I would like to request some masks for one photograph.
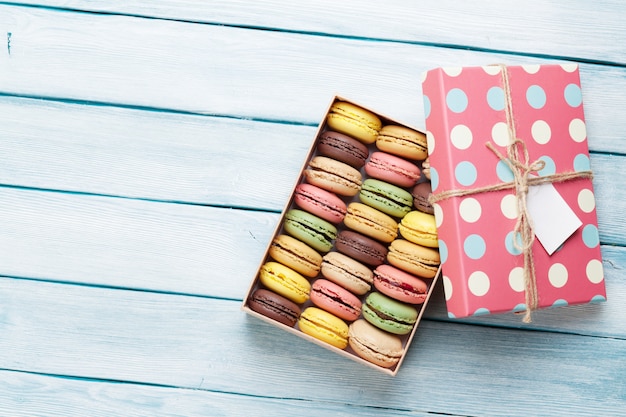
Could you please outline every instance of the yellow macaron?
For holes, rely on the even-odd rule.
[[[356,202],[351,202],[347,208],[347,213],[344,219],[344,223],[348,228],[382,242],[388,243],[392,241],[397,237],[398,231],[398,224],[393,218],[378,210],[365,204]]]
[[[345,349],[348,344],[348,335],[349,327],[343,320],[326,311],[316,307],[308,307],[301,313],[298,323],[299,328],[302,332],[322,341],[327,343],[340,349]]]
[[[391,243],[387,257],[390,264],[407,272],[423,278],[433,278],[436,274],[440,264],[440,255],[437,249],[422,246],[408,241],[404,239],[396,239]]]
[[[433,248],[438,247],[438,237],[435,218],[434,215],[415,210],[408,213],[401,221],[399,226],[400,234],[409,241],[417,244]]]
[[[269,261],[262,266],[260,271],[259,278],[262,284],[269,289],[287,298],[296,303],[301,304],[307,301],[309,297],[311,286],[308,280],[298,273],[290,268],[277,262]]]
[[[335,131],[346,134],[366,144],[371,144],[375,142],[382,125],[381,120],[373,113],[360,107],[344,101],[336,101],[331,107],[327,119],[328,126]]]
[[[376,141],[377,148],[383,151],[412,160],[424,160],[427,156],[427,142],[424,134],[403,126],[395,125],[388,125],[381,128]]]

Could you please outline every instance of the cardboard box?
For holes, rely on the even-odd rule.
[[[326,121],[328,112],[335,101],[342,101],[349,102],[376,114],[380,118],[384,125],[393,124],[405,126],[417,131],[419,130],[392,119],[364,106],[341,97],[336,96],[332,98],[325,115],[312,142],[309,152],[305,159],[299,178],[297,178],[292,191],[291,197],[284,208],[280,219],[257,270],[257,274],[252,281],[244,298],[242,308],[245,312],[262,320],[282,328],[286,331],[308,340],[336,353],[391,375],[396,375],[403,361],[407,351],[417,331],[420,321],[429,301],[436,283],[440,275],[439,270],[433,279],[424,279],[429,285],[426,300],[423,304],[414,306],[418,311],[417,321],[409,334],[400,337],[403,345],[403,354],[398,364],[390,368],[385,368],[371,363],[361,358],[351,350],[350,346],[343,350],[316,339],[300,331],[297,324],[293,327],[282,324],[252,310],[248,305],[248,300],[251,294],[259,287],[263,287],[259,280],[259,272],[263,264],[272,260],[269,254],[271,242],[275,236],[284,233],[283,227],[285,215],[291,208],[296,208],[293,197],[296,185],[306,181],[303,174],[308,165],[309,161],[317,155],[317,145],[321,133],[328,129]],[[358,193],[355,197],[341,197],[348,204],[353,201],[359,201]],[[313,305],[310,300],[300,305],[303,312],[306,307]],[[368,145],[370,155],[377,150],[375,144]],[[337,225],[338,232],[346,228],[343,222]],[[309,279],[311,283],[322,277],[320,273],[317,277]],[[368,177],[362,167],[361,172],[365,181]],[[359,297],[363,302],[369,293]],[[371,292],[375,290],[373,286]],[[334,246],[331,251],[335,250]]]
[[[496,191],[474,192],[481,188],[514,182],[513,170],[523,171],[520,165],[512,169],[507,165],[513,157],[507,151],[517,151],[522,166],[542,161],[530,171],[537,169],[540,178],[555,174],[552,185],[530,186],[527,201],[536,237],[528,253],[533,259],[535,272],[537,308],[606,301],[606,297],[592,181],[589,177],[590,164],[580,82],[577,64],[564,65],[496,66],[433,69],[424,74],[423,87],[433,194],[472,190],[470,194],[445,198],[434,204],[440,242],[443,281],[450,318],[493,313],[526,311],[530,290],[525,288],[524,271],[525,261],[520,234],[513,233],[519,213],[517,196],[524,194],[514,188]],[[516,146],[506,147],[514,139],[520,139]],[[491,143],[502,158],[485,145]],[[574,178],[562,178],[573,172]],[[528,154],[525,161],[524,144]]]

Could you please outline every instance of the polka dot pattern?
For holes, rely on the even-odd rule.
[[[464,186],[468,186],[472,185],[476,181],[477,175],[477,170],[473,163],[469,161],[462,161],[456,166],[455,171],[455,177],[458,183]]]
[[[536,120],[532,125],[531,129],[531,133],[532,137],[537,143],[542,145],[548,143],[551,138],[551,129],[548,123],[543,120]]]
[[[490,281],[488,276],[484,272],[480,271],[475,271],[469,276],[468,280],[468,284],[470,292],[476,296],[481,297],[488,293],[490,286]]]
[[[455,113],[462,113],[467,108],[468,104],[468,98],[464,91],[460,89],[453,89],[448,92],[446,100],[447,105],[449,110]]]
[[[482,208],[479,200],[469,197],[471,198],[466,198],[460,203],[459,210],[460,217],[465,221],[469,223],[473,223],[477,222],[480,218],[482,213]]]
[[[582,142],[586,139],[587,135],[586,130],[586,125],[584,121],[580,119],[576,118],[571,120],[568,126],[568,132],[571,138],[576,142]]]
[[[466,126],[461,124],[454,127],[451,132],[450,136],[452,143],[457,149],[464,150],[470,147],[473,139],[471,130]]]
[[[581,210],[586,213],[591,213],[595,208],[595,200],[593,192],[587,188],[583,188],[578,194],[577,202],[580,209]]]
[[[526,310],[523,255],[514,242],[521,246],[520,235],[513,232],[518,212],[518,203],[512,189],[440,200],[434,207],[444,274],[443,278],[449,317],[457,317]],[[510,139],[504,110],[506,99],[503,87],[501,66],[489,66],[470,68],[450,68],[434,70],[435,76],[426,76],[423,85],[428,147],[431,158],[431,183],[434,193],[446,190],[469,189],[513,181],[513,173],[507,164],[492,153],[484,144],[489,140],[505,157]],[[537,174],[543,176],[572,171],[590,170],[587,133],[577,64],[533,65],[507,67],[511,87],[510,91],[517,137],[526,143],[530,161],[542,160],[545,165]],[[556,189],[583,224],[557,251],[550,255],[535,241],[533,248],[540,306],[547,307],[585,303],[606,300],[594,189],[589,179],[554,184]]]
[[[544,107],[546,103],[546,94],[542,87],[538,85],[531,85],[526,92],[526,97],[529,105],[535,109],[540,109]]]
[[[549,268],[548,272],[548,276],[550,283],[556,288],[560,288],[564,286],[567,282],[568,278],[568,270],[563,264],[559,263],[555,263]]]
[[[499,146],[503,147],[507,146],[510,140],[509,136],[508,127],[506,123],[502,122],[498,122],[493,125],[491,132],[491,137],[494,143]]]

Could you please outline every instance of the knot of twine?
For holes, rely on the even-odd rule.
[[[545,168],[545,162],[539,159],[529,163],[529,156],[526,144],[523,140],[517,137],[513,113],[508,71],[505,65],[499,64],[502,76],[502,82],[505,98],[505,111],[509,140],[506,157],[489,142],[484,145],[509,167],[514,176],[513,181],[469,189],[444,191],[432,194],[429,199],[432,204],[445,199],[482,193],[513,189],[515,194],[517,204],[518,214],[513,231],[513,246],[523,254],[524,263],[523,270],[526,311],[523,321],[528,324],[532,321],[531,316],[532,312],[538,308],[538,295],[532,247],[535,239],[534,227],[527,205],[528,186],[562,182],[578,179],[593,179],[592,171],[566,172],[539,177],[529,175]]]

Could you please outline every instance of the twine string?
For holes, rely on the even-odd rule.
[[[526,310],[523,321],[530,324],[532,312],[538,308],[538,295],[534,259],[532,248],[535,240],[534,226],[528,209],[527,200],[529,187],[549,183],[556,183],[579,179],[590,179],[594,176],[591,171],[565,172],[539,177],[530,174],[540,171],[545,167],[545,162],[539,159],[531,163],[526,144],[523,140],[517,137],[514,118],[508,71],[505,65],[500,64],[505,101],[505,111],[509,141],[507,148],[507,155],[505,156],[488,141],[485,146],[494,153],[496,157],[510,168],[514,176],[513,181],[470,189],[456,190],[449,190],[431,194],[429,200],[432,204],[445,199],[489,192],[514,189],[518,212],[515,225],[513,229],[513,245],[523,256],[523,270]]]

